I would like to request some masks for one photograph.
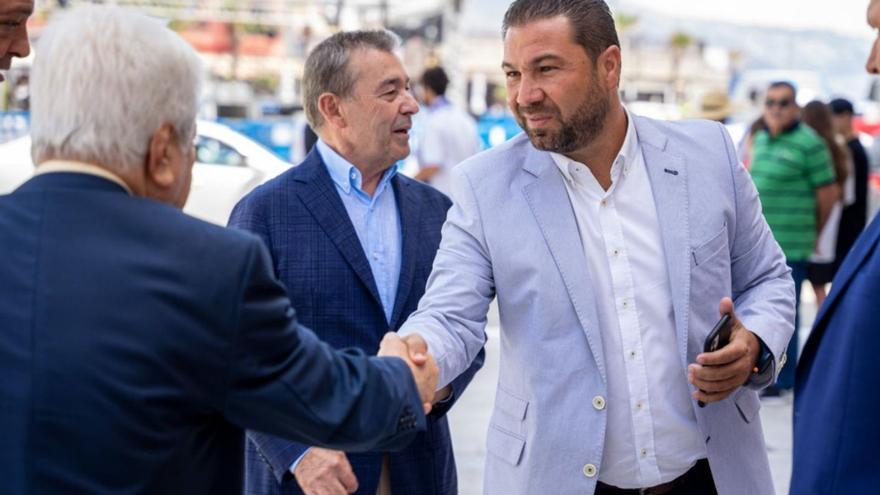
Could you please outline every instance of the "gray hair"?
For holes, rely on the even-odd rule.
[[[106,6],[84,5],[60,14],[44,31],[38,44],[31,75],[32,155],[36,163],[55,158],[90,162],[118,171],[128,171],[143,166],[152,134],[165,123],[171,124],[181,146],[190,146],[194,130],[202,72],[200,59],[192,47],[165,26],[163,22],[127,9]]]
[[[325,93],[330,93],[345,98],[351,95],[356,79],[349,67],[351,53],[358,49],[375,49],[391,53],[399,47],[400,41],[396,34],[386,30],[360,30],[362,31],[339,32],[324,40],[313,49],[306,60],[304,71],[303,90],[304,107],[307,120],[314,129],[318,129],[325,122],[318,108],[318,98]]]
[[[535,21],[561,16],[566,17],[572,26],[574,41],[583,47],[594,61],[610,46],[620,46],[613,17],[609,8],[604,0],[516,0],[508,8],[505,14],[502,26],[502,37],[506,37],[509,28],[523,25]]]

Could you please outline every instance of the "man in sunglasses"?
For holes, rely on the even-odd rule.
[[[835,176],[831,163],[830,153],[825,144],[813,130],[799,122],[799,109],[796,102],[796,88],[789,82],[775,82],[767,89],[763,117],[766,127],[755,135],[752,150],[752,176],[759,193],[765,217],[775,238],[783,250],[795,281],[796,309],[799,305],[801,285],[806,276],[808,261],[815,248],[817,235],[821,230],[835,200]],[[797,331],[800,312],[796,310],[796,329],[787,349],[787,363],[782,368],[776,386],[766,388],[763,395],[779,395],[781,390],[792,390],[794,383],[798,344]]]

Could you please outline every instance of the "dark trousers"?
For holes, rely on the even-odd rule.
[[[808,263],[805,261],[788,261],[787,264],[793,270],[791,274],[795,284],[795,330],[790,341],[786,352],[787,356],[787,360],[779,375],[776,387],[783,390],[789,390],[793,388],[797,361],[798,349],[798,331],[800,324],[800,297],[802,284],[806,277]]]
[[[599,482],[594,493],[596,495],[639,495],[643,494],[652,495],[718,495],[707,459],[701,459],[687,472],[672,482],[654,488],[642,489],[622,489]]]

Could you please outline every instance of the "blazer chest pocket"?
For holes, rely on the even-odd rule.
[[[512,465],[516,466],[520,463],[525,444],[524,423],[528,407],[528,401],[515,396],[499,386],[496,396],[496,403],[487,434],[487,451]]]
[[[704,242],[697,247],[693,248],[692,253],[692,258],[694,266],[700,266],[705,264],[716,256],[728,247],[727,236],[727,227],[725,223],[721,230],[707,241]]]

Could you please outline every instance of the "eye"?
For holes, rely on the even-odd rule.
[[[520,72],[516,71],[507,71],[506,70],[505,75],[507,79],[512,79],[516,78],[520,76]]]
[[[541,73],[548,73],[557,70],[557,67],[553,66],[542,66],[538,68]]]

